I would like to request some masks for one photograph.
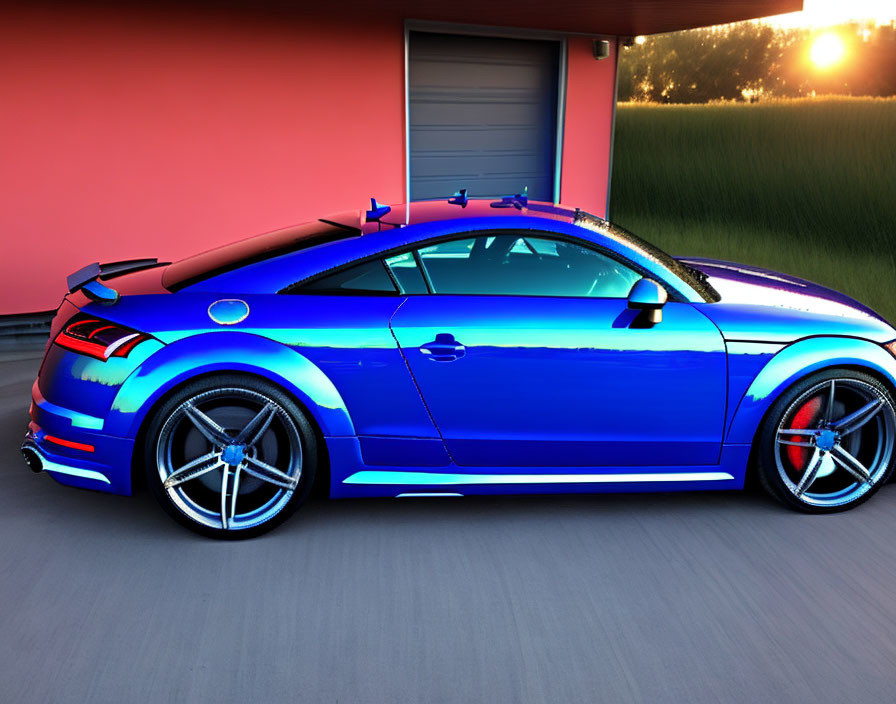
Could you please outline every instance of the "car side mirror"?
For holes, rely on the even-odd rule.
[[[668,299],[667,291],[655,281],[647,278],[642,278],[633,285],[628,296],[628,308],[640,311],[633,323],[633,327],[652,327],[662,321],[662,310]]]

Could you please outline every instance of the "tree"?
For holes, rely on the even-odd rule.
[[[808,51],[816,34],[805,29],[785,30],[755,22],[733,24],[648,37],[642,44],[634,44],[624,49],[620,59],[618,93],[620,100],[683,103],[698,103],[713,100],[734,100],[755,99],[770,96],[796,96],[828,93],[883,96],[896,94],[896,27],[880,27],[872,31],[855,24],[840,27],[836,30],[848,44],[847,59],[834,69],[822,72],[808,62]]]

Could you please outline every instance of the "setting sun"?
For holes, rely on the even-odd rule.
[[[845,52],[845,45],[840,36],[833,32],[827,32],[818,36],[813,42],[810,49],[809,55],[813,64],[820,69],[826,69],[837,64],[844,58]]]

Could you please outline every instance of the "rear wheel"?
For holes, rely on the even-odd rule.
[[[767,491],[789,506],[807,512],[822,513],[849,509],[865,501],[888,479],[893,469],[894,443],[896,436],[896,412],[892,395],[882,383],[870,375],[850,370],[842,369],[822,372],[808,377],[783,394],[770,410],[760,435],[758,452],[760,480]]]
[[[186,386],[165,402],[153,418],[147,433],[145,463],[148,486],[161,505],[175,520],[198,533],[215,538],[232,539],[251,537],[266,532],[285,520],[307,497],[313,483],[317,457],[315,437],[309,421],[300,408],[277,387],[251,377],[217,376],[204,378]]]

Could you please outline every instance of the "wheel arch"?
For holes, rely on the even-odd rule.
[[[131,465],[131,480],[142,477],[142,449],[149,420],[160,405],[186,385],[202,378],[225,374],[252,377],[273,385],[289,396],[307,415],[319,443],[319,472],[315,487],[329,486],[329,460],[325,436],[354,436],[353,424],[341,395],[326,375],[305,357],[286,346],[258,336],[242,333],[206,333],[167,345],[147,360],[123,384],[116,397],[106,423],[107,433],[135,439]]]
[[[754,446],[768,413],[778,398],[802,379],[817,372],[837,368],[850,369],[872,375],[883,383],[896,398],[896,360],[882,347],[865,339],[840,337],[813,337],[798,341],[781,350],[756,376],[740,401],[728,429],[725,442],[731,444],[749,444]]]
[[[136,432],[131,461],[131,487],[140,486],[144,483],[144,446],[148,429],[155,414],[168,400],[188,385],[206,378],[221,376],[250,378],[272,385],[285,394],[305,413],[317,443],[317,464],[312,492],[316,495],[330,495],[330,459],[325,437],[318,422],[303,400],[299,398],[289,389],[264,376],[243,371],[222,370],[218,371],[210,371],[186,378],[169,388],[154,401],[143,417]]]

